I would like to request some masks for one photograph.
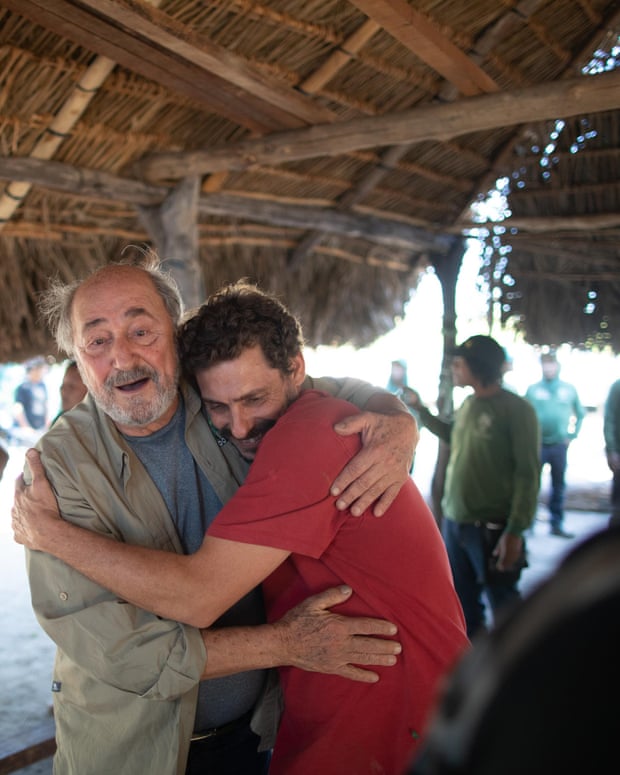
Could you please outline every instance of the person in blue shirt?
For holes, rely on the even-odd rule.
[[[567,454],[569,443],[578,436],[585,413],[575,386],[559,379],[560,365],[554,352],[548,352],[541,355],[542,380],[532,385],[527,389],[525,397],[533,406],[536,412],[541,430],[541,473],[545,465],[550,465],[551,489],[548,505],[550,516],[550,531],[552,535],[564,538],[571,538],[575,536],[564,529],[564,511],[565,477],[567,465]]]
[[[42,432],[49,426],[48,409],[48,394],[46,385],[44,381],[44,375],[47,369],[47,363],[43,357],[36,357],[25,364],[26,378],[15,390],[14,401],[14,411],[15,427]]]
[[[620,378],[611,385],[604,407],[604,424],[603,428],[607,461],[613,476],[611,494],[611,513],[609,526],[620,526]]]

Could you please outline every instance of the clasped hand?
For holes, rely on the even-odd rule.
[[[14,540],[30,549],[39,550],[45,550],[45,541],[50,524],[61,519],[53,491],[48,481],[37,451],[32,449],[25,453],[32,476],[31,486],[26,485],[23,473],[16,479],[14,501],[11,512]]]

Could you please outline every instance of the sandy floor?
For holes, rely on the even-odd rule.
[[[35,727],[48,716],[51,701],[51,675],[54,651],[54,646],[40,628],[32,612],[24,566],[24,553],[22,548],[13,542],[10,526],[10,509],[12,501],[14,480],[21,471],[24,450],[18,447],[11,447],[9,462],[0,486],[0,595],[6,607],[5,612],[7,618],[0,634],[0,678],[3,700],[0,704],[0,739],[9,740],[16,734],[29,727]],[[51,772],[51,759],[31,766],[21,771],[25,775],[46,775]]]
[[[24,566],[23,549],[13,542],[10,527],[10,512],[15,477],[21,472],[24,448],[10,447],[11,457],[0,487],[0,592],[7,620],[0,634],[0,683],[2,690],[0,708],[0,740],[7,740],[20,731],[36,725],[49,714],[51,673],[54,649],[53,645],[39,627],[31,610]],[[587,417],[582,434],[569,451],[568,498],[571,509],[566,516],[566,529],[576,532],[576,538],[568,541],[549,536],[545,507],[540,505],[537,522],[528,538],[530,566],[524,573],[521,586],[525,592],[551,572],[563,556],[579,541],[607,524],[607,499],[610,477],[604,458],[602,444],[602,424],[598,414]],[[423,435],[413,476],[424,493],[434,464],[435,454],[433,441]],[[51,759],[22,770],[22,775],[50,775]],[[543,478],[543,496],[546,486]]]

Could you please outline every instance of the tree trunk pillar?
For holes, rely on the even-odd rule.
[[[456,345],[456,285],[465,249],[465,241],[458,238],[446,255],[432,255],[432,262],[441,285],[444,310],[443,315],[443,354],[438,393],[437,408],[440,416],[451,420],[453,412],[453,380],[450,366],[452,353]],[[433,512],[440,527],[443,519],[441,503],[444,491],[446,470],[450,451],[449,444],[439,439],[437,460],[431,484],[431,497]]]
[[[198,243],[198,205],[200,190],[200,178],[196,176],[182,180],[160,205],[138,207],[140,217],[152,239],[164,269],[168,271],[177,283],[186,308],[191,309],[203,303],[206,295],[203,275],[199,260]]]

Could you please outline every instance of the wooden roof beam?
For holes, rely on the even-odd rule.
[[[197,208],[203,213],[241,218],[260,223],[269,223],[301,229],[314,228],[330,233],[348,237],[357,237],[382,245],[416,251],[430,251],[441,253],[447,250],[452,238],[391,218],[382,218],[375,215],[361,215],[342,213],[334,209],[282,203],[278,201],[220,194],[201,194]],[[49,189],[83,197],[128,202],[136,206],[160,204],[170,193],[170,188],[122,178],[96,170],[79,169],[60,162],[18,157],[0,157],[0,179],[23,181]]]
[[[522,231],[532,233],[543,233],[565,231],[585,231],[590,232],[613,228],[620,226],[620,213],[607,213],[603,214],[577,215],[569,217],[511,217],[497,221],[473,222],[464,222],[450,231],[459,232],[464,228],[476,229],[483,228],[504,227],[507,231],[514,228]]]
[[[146,157],[131,167],[135,175],[150,180],[174,180],[193,174],[203,174],[230,169],[243,170],[262,164],[282,164],[296,160],[343,154],[359,149],[408,144],[431,140],[444,141],[461,135],[544,119],[554,119],[620,108],[620,69],[611,72],[558,81],[508,92],[467,98],[451,104],[425,106],[389,115],[363,118],[273,134],[266,137],[225,144],[202,151],[159,154]]]
[[[288,85],[253,71],[245,60],[212,43],[150,4],[126,0],[3,0],[3,6],[68,39],[170,89],[202,104],[211,110],[257,133],[335,120],[335,114]]]
[[[471,96],[499,91],[499,87],[479,66],[445,36],[438,27],[424,15],[416,10],[405,0],[351,0],[351,3],[373,20],[381,25],[388,33],[411,51],[419,58],[457,87],[464,96]]]
[[[232,196],[224,194],[215,194],[201,197],[198,208],[202,213],[232,217],[302,229],[311,229],[325,233],[355,238],[359,238],[388,247],[399,248],[421,252],[446,253],[453,239],[444,235],[436,235],[431,232],[395,219],[341,212],[333,208],[325,208],[300,205],[282,204],[273,200],[259,200],[248,197]]]
[[[389,32],[429,64],[435,65],[439,73],[445,63],[432,48],[433,41],[440,44],[444,51],[452,54],[451,64],[456,61],[470,70],[475,79],[480,80],[481,89],[474,83],[464,82],[462,71],[459,67],[443,67],[444,76],[450,79],[445,83],[454,91],[459,91],[459,86],[464,93],[476,94],[487,91],[497,91],[497,86],[477,66],[475,62],[458,49],[423,17],[411,8],[397,8],[395,3],[379,4],[372,2],[365,2],[361,4],[366,13],[376,14]],[[371,169],[357,184],[355,188],[340,197],[337,204],[339,210],[348,210],[361,202],[371,192],[380,185],[381,181],[395,169],[401,160],[410,150],[410,145],[398,145],[383,151],[379,164]],[[306,234],[289,256],[289,267],[301,265],[322,240],[323,234],[319,232],[311,232]],[[418,36],[403,33],[406,28],[400,23],[405,15],[407,21],[417,21]],[[421,31],[427,33],[422,51],[419,44]],[[368,19],[367,24],[379,25],[376,19]],[[417,174],[425,174],[423,168],[418,165]],[[456,98],[451,94],[450,101]]]

